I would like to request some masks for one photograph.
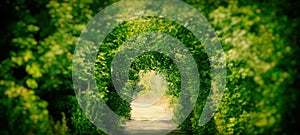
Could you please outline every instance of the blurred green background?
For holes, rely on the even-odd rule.
[[[214,117],[207,125],[203,126],[198,125],[200,102],[189,117],[180,127],[191,134],[297,134],[298,122],[300,118],[299,101],[299,66],[300,20],[300,2],[291,0],[281,1],[275,1],[271,0],[262,2],[258,0],[251,1],[203,0],[184,0],[189,4],[201,12],[213,26],[226,54],[227,68],[227,80],[225,93],[219,108]],[[73,0],[42,1],[35,0],[31,1],[21,0],[16,1],[2,0],[0,4],[1,15],[0,24],[1,47],[0,52],[0,134],[103,134],[103,132],[95,127],[82,112],[77,102],[73,88],[72,79],[72,55],[78,38],[81,32],[90,19],[105,7],[118,1],[114,0],[100,1],[89,0],[85,1]],[[113,103],[108,100],[112,106],[119,106]],[[125,118],[129,118],[128,114],[124,114]]]

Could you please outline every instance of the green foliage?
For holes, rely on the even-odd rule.
[[[119,26],[106,37],[105,43],[101,45],[98,53],[98,57],[96,61],[96,74],[98,81],[98,88],[104,87],[105,96],[109,99],[114,97],[114,101],[120,101],[118,96],[110,96],[116,92],[109,89],[105,89],[112,85],[110,74],[111,65],[105,63],[111,63],[115,53],[121,51],[117,48],[127,40],[134,36],[145,32],[152,31],[168,33],[183,42],[197,59],[195,59],[201,78],[201,86],[198,97],[199,98],[197,106],[199,108],[198,112],[201,112],[204,105],[203,102],[207,97],[210,87],[210,68],[208,59],[204,49],[200,42],[196,40],[196,37],[192,33],[182,26],[169,20],[161,18],[143,17],[145,18],[140,18],[126,22]],[[139,56],[133,61],[129,70],[130,78],[129,82],[133,82],[132,85],[135,89],[136,84],[140,78],[138,77],[140,71],[148,71],[153,70],[163,74],[165,76],[168,83],[168,94],[173,95],[173,104],[176,108],[175,115],[175,120],[179,121],[185,118],[182,112],[184,112],[191,106],[189,93],[185,93],[184,98],[177,99],[181,91],[181,83],[180,73],[175,63],[166,55],[155,52],[148,52]],[[113,102],[119,104],[114,106],[109,106],[112,108],[119,106],[114,111],[118,114],[122,114],[118,112],[129,112],[128,103],[123,104],[123,102]],[[172,57],[175,59],[183,59],[184,57],[180,54],[182,50],[178,50]],[[125,93],[132,93],[127,97],[133,96],[134,91],[128,91]],[[138,39],[138,42],[144,43],[144,39]],[[184,124],[180,127],[191,128]],[[137,49],[133,45],[132,50]],[[190,90],[189,85],[185,89]],[[157,40],[154,42],[161,42]],[[107,79],[105,82],[103,78]],[[122,64],[122,61],[118,62]],[[106,102],[110,105],[110,102]],[[120,116],[126,116],[125,114]]]
[[[229,2],[212,10],[207,6],[203,6],[201,10],[210,10],[212,11],[207,15],[221,40],[227,56],[227,69],[228,73],[226,89],[221,105],[220,103],[219,111],[215,114],[214,119],[218,132],[222,134],[244,134],[242,133],[253,134],[293,132],[282,125],[286,123],[291,123],[286,118],[292,118],[293,117],[288,110],[294,110],[296,98],[300,93],[295,91],[295,88],[289,87],[291,83],[296,78],[292,75],[296,73],[294,59],[290,59],[295,53],[292,51],[293,43],[287,40],[287,39],[295,25],[295,21],[288,29],[282,25],[293,21],[288,19],[286,15],[279,12],[277,8],[263,7],[259,7],[258,5],[245,3],[244,2]],[[290,67],[281,67],[288,61],[293,63],[289,63]],[[276,19],[273,15],[284,16]],[[268,5],[266,2],[260,5]],[[289,92],[291,95],[284,94]]]
[[[2,87],[7,88],[4,93],[1,97],[7,100],[2,100],[0,103],[1,108],[6,111],[2,113],[1,119],[8,121],[7,125],[3,125],[2,128],[8,128],[6,130],[2,129],[1,134],[66,134],[69,130],[66,124],[66,118],[63,112],[62,114],[62,118],[61,122],[54,122],[53,119],[49,118],[49,113],[47,109],[47,102],[41,99],[35,94],[33,90],[30,90],[22,86],[17,86],[14,82],[10,81],[3,81],[2,79],[1,84]]]
[[[8,47],[9,54],[1,58],[1,80],[1,112],[1,133],[8,134],[59,134],[76,133],[79,129],[75,119],[86,119],[84,115],[79,111],[69,111],[78,109],[77,101],[71,98],[66,98],[70,96],[74,97],[71,76],[72,70],[71,66],[73,49],[78,38],[87,21],[93,16],[92,11],[89,9],[91,2],[65,1],[42,1],[28,2],[24,0],[12,2],[7,0],[3,2],[3,6],[12,14],[11,18],[3,18],[9,22],[4,27],[8,27],[6,35],[1,41],[1,46]],[[83,130],[80,133],[89,131],[95,127],[87,120],[80,121]],[[71,127],[70,131],[68,127]]]
[[[77,108],[73,108],[72,111],[73,112],[71,118],[70,117],[71,122],[74,127],[74,134],[97,134],[101,133],[101,130],[97,129],[93,124],[94,123],[89,122],[89,120],[83,112],[79,107],[75,107]]]
[[[99,119],[116,130],[123,119],[130,119],[130,105],[117,94],[111,80],[111,63],[120,46],[135,35],[150,31],[167,33],[179,40],[188,48],[195,60],[199,69],[200,85],[197,102],[192,112],[180,127],[192,134],[296,134],[297,123],[299,119],[299,94],[297,81],[300,77],[299,72],[299,17],[298,9],[300,2],[282,1],[263,2],[257,1],[227,1],[223,0],[211,1],[185,0],[201,12],[213,26],[221,42],[226,55],[227,71],[227,80],[225,92],[221,103],[212,120],[204,126],[199,126],[198,122],[209,91],[211,86],[211,72],[207,55],[202,45],[191,32],[173,21],[157,17],[147,17],[137,18],[121,24],[110,33],[100,47],[95,63],[95,75],[97,79],[100,97],[105,100],[109,107],[123,118],[104,121]],[[16,1],[3,0],[0,5],[1,13],[6,13],[2,17],[1,24],[0,77],[0,134],[104,134],[97,128],[87,118],[77,103],[72,82],[72,57],[76,42],[87,22],[101,9],[115,1],[81,1],[73,0],[29,1],[22,0]],[[183,117],[180,112],[190,105],[190,96],[183,99],[178,98],[180,92],[182,79],[177,65],[166,55],[154,52],[149,52],[141,55],[134,60],[129,69],[129,80],[127,85],[136,86],[140,78],[138,74],[141,70],[146,71],[153,70],[165,75],[168,85],[168,94],[173,96],[173,103],[176,104],[175,119],[179,119]],[[133,92],[128,90],[125,97],[130,100]],[[180,58],[180,49],[174,58]],[[83,84],[82,88],[88,88],[88,84]],[[99,118],[110,117],[99,115]]]

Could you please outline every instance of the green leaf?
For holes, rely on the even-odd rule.
[[[33,89],[36,89],[38,87],[38,83],[33,79],[28,79],[26,80],[26,84],[29,88]]]

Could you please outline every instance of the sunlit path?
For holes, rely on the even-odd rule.
[[[125,134],[131,134],[136,135],[143,134],[155,135],[174,134],[172,135],[179,134],[187,134],[184,132],[179,130],[176,125],[173,121],[173,117],[174,109],[170,105],[170,97],[163,95],[167,89],[166,83],[162,75],[158,74],[153,71],[148,71],[148,72],[140,74],[141,79],[138,85],[142,85],[145,90],[141,91],[137,95],[131,103],[131,120],[126,121],[125,125],[123,125],[125,130]]]
[[[163,135],[167,134],[172,135],[186,134],[185,132],[180,130],[176,128],[171,120],[157,120],[149,121],[135,120],[131,120],[126,122],[125,130],[125,134],[141,135]],[[170,133],[170,129],[173,129],[172,133],[171,131]]]
[[[173,116],[173,108],[169,107],[169,99],[165,97],[164,97],[156,103],[152,105],[147,106],[143,106],[140,104],[131,104],[132,111],[131,112],[131,119],[134,120],[172,120]]]

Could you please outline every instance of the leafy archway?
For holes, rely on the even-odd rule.
[[[160,118],[165,119],[167,118],[162,118],[163,114],[167,114],[169,118],[174,116],[173,109],[177,103],[178,99],[178,94],[180,91],[181,83],[180,73],[177,66],[172,59],[165,55],[161,53],[155,52],[148,52],[141,55],[135,59],[131,65],[129,73],[130,75],[129,81],[132,82],[131,86],[136,86],[133,93],[132,93],[131,97],[135,97],[131,103],[132,114],[137,110],[144,109],[150,106],[149,111],[152,106],[152,114],[149,114],[148,118],[139,117],[135,115],[137,118],[145,120],[156,119]],[[166,84],[159,85],[157,84],[151,85],[151,81],[155,81],[154,80],[162,83],[166,83]],[[155,115],[155,113],[162,113],[160,109],[165,109],[165,112],[159,116]],[[154,75],[154,79],[150,77]],[[144,116],[148,114],[146,114],[139,115]],[[163,85],[167,88],[163,88]],[[149,98],[153,98],[150,101]],[[163,108],[157,108],[161,106]],[[157,103],[158,105],[153,105]]]
[[[124,42],[130,39],[136,35],[150,31],[153,32],[165,33],[177,39],[187,48],[196,63],[198,70],[199,80],[201,84],[199,88],[197,103],[194,108],[197,112],[201,112],[204,105],[210,89],[210,76],[211,72],[208,57],[201,43],[189,30],[173,21],[164,18],[146,17],[142,17],[124,23],[115,28],[106,38],[100,47],[95,65],[95,73],[98,87],[101,96],[115,113],[127,119],[130,117],[130,105],[128,101],[131,101],[133,91],[130,89],[121,97],[116,90],[112,80],[113,76],[110,74],[117,69],[112,69],[113,65],[113,61],[115,56]],[[174,56],[169,56],[153,51],[145,53],[134,59],[129,69],[129,78],[127,85],[135,87],[138,80],[139,79],[136,74],[141,70],[154,70],[165,75],[168,83],[169,94],[178,99],[180,92],[182,79],[188,79],[186,78],[181,78],[179,70],[170,57],[181,59],[182,55],[180,55],[181,50],[174,47]],[[182,119],[186,116],[181,116],[181,111],[186,110],[186,107],[190,107],[191,105],[190,101],[192,97],[187,92],[178,102],[175,112],[175,119]],[[188,88],[189,84],[183,84]]]

